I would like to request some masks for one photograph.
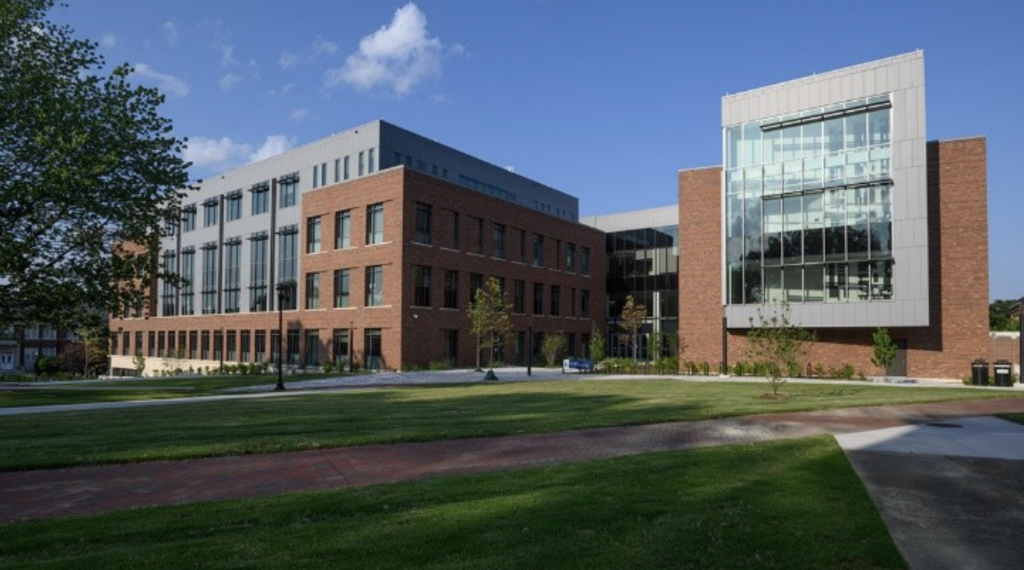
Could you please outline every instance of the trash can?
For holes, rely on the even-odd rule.
[[[988,362],[984,360],[979,359],[972,362],[972,384],[978,386],[988,386],[988,375],[989,371],[988,366]]]
[[[998,360],[993,364],[994,380],[995,386],[1004,387],[1012,387],[1013,382],[1012,375],[1012,364],[1006,360]]]

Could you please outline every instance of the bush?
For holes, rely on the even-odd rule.
[[[334,362],[328,361],[324,361],[321,365],[321,369],[324,374],[333,374],[335,366]]]
[[[671,373],[678,373],[679,367],[678,356],[670,356],[659,359],[655,364],[660,373],[666,373],[666,371],[671,371]]]
[[[768,369],[767,365],[763,362],[757,362],[753,364],[752,371],[752,376],[766,376],[768,373]]]
[[[796,362],[787,362],[787,375],[792,378],[800,377],[801,373],[801,365]]]
[[[746,372],[746,365],[741,361],[737,361],[732,367],[732,374],[735,376],[744,376]]]
[[[814,376],[820,378],[825,378],[827,373],[823,365],[819,363],[819,364],[815,365],[813,370],[814,372]]]
[[[436,361],[432,361],[428,363],[428,369],[432,371],[440,371],[452,369],[447,361],[443,360],[438,360]]]
[[[705,361],[701,363],[700,367],[701,375],[702,373],[705,377],[706,376],[710,375],[710,368],[711,370],[710,364],[706,361]]]
[[[840,372],[840,377],[845,380],[852,380],[855,374],[855,370],[853,366],[845,362]]]

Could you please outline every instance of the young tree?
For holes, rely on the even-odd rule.
[[[155,89],[130,85],[131,68],[123,64],[108,71],[94,41],[74,39],[72,29],[46,20],[54,0],[5,0],[0,7],[0,266],[0,328],[38,321],[69,330],[93,318],[95,308],[107,314],[133,299],[150,284],[157,269],[153,246],[164,224],[178,219],[179,194],[188,184],[188,164],[180,157],[184,142],[171,135],[171,122],[156,112],[164,97]],[[111,281],[124,285],[111,288]]]
[[[567,344],[567,339],[563,332],[559,331],[545,336],[542,345],[542,351],[548,366],[554,366],[565,351]]]
[[[888,330],[879,326],[873,334],[873,354],[872,363],[881,368],[883,372],[883,378],[887,380],[887,376],[888,368],[896,357],[897,350],[897,346],[890,336]]]
[[[747,334],[749,358],[756,362],[764,363],[767,369],[767,378],[771,388],[773,397],[777,397],[779,389],[784,383],[783,375],[795,366],[799,366],[799,360],[806,353],[808,344],[818,339],[814,333],[791,323],[789,318],[790,310],[788,304],[784,303],[780,309],[773,310],[771,316],[766,316],[759,307],[757,323],[752,317],[750,320],[751,328]]]
[[[627,342],[633,345],[634,360],[637,360],[639,356],[639,349],[638,334],[647,316],[646,308],[644,305],[636,303],[632,295],[628,295],[622,311],[620,325],[627,332]]]
[[[602,362],[605,358],[605,339],[600,330],[595,327],[592,332],[588,348],[590,360],[596,364]]]
[[[471,321],[471,332],[480,339],[480,348],[488,350],[490,355],[487,379],[496,379],[493,372],[495,349],[509,343],[514,332],[511,320],[512,304],[508,302],[499,281],[492,277],[486,282],[485,286],[477,290],[474,298],[470,304],[468,315]]]
[[[146,366],[146,359],[142,352],[138,351],[133,358],[133,365],[136,372],[136,376],[140,377],[144,375],[145,370]]]

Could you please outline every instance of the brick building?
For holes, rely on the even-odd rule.
[[[279,156],[226,173],[202,185],[197,195],[184,205],[182,224],[166,230],[158,254],[165,269],[189,280],[182,288],[169,281],[154,284],[148,307],[130,309],[113,321],[112,368],[130,371],[134,354],[144,354],[148,374],[164,368],[213,368],[237,362],[277,362],[278,308],[283,312],[285,362],[291,366],[318,366],[327,360],[345,364],[353,356],[362,367],[396,369],[442,361],[461,367],[476,363],[476,346],[466,311],[474,291],[492,276],[502,282],[513,307],[514,341],[501,352],[505,362],[524,362],[528,345],[537,353],[544,334],[565,333],[571,354],[582,353],[596,324],[602,323],[604,237],[601,232],[578,223],[577,199],[389,124],[378,120]],[[535,337],[528,343],[525,332],[532,328]]]
[[[986,142],[983,137],[928,143],[925,136],[924,53],[916,52],[725,97],[722,114],[724,166],[679,171],[680,258],[680,324],[689,359],[717,364],[745,360],[746,333],[761,312],[770,314],[788,303],[791,320],[819,334],[807,358],[809,364],[838,368],[847,363],[869,376],[882,373],[870,363],[874,327],[887,327],[900,348],[889,374],[953,378],[967,375],[971,360],[988,356],[988,284]]]

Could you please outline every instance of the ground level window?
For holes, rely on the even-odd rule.
[[[381,368],[383,363],[382,354],[382,333],[381,329],[366,329],[364,336],[364,350],[365,360],[364,365],[366,369],[376,370]]]

